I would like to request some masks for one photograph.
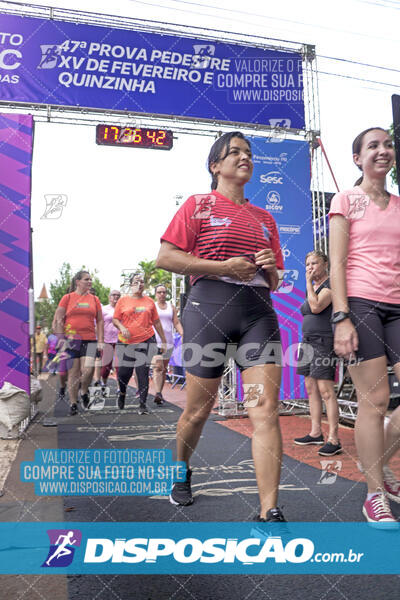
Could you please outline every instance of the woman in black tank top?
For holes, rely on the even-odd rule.
[[[332,456],[343,451],[338,437],[338,427],[339,415],[337,399],[334,389],[334,383],[336,367],[336,358],[333,352],[333,330],[330,322],[332,310],[331,297],[328,274],[328,257],[320,251],[312,251],[306,255],[306,269],[307,297],[301,308],[303,319],[302,329],[303,337],[297,373],[305,377],[305,384],[308,395],[311,420],[311,430],[308,435],[294,439],[294,443],[298,445],[322,445],[318,453],[323,456]],[[325,444],[321,428],[322,412],[322,400],[325,404],[329,428],[328,438]]]

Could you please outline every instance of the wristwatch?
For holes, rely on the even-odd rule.
[[[336,324],[348,318],[350,318],[350,313],[349,313],[342,311],[338,311],[340,312],[336,312],[332,315],[331,322],[332,324]]]

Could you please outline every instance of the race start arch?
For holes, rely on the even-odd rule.
[[[285,363],[282,390],[283,399],[304,397],[304,388],[293,367],[294,355],[300,336],[299,308],[305,296],[304,255],[313,247],[324,247],[326,239],[324,230],[313,225],[324,221],[322,158],[315,142],[320,134],[317,73],[314,46],[184,26],[168,26],[162,23],[115,17],[104,17],[89,13],[0,2],[2,12],[0,38],[0,194],[4,200],[1,226],[0,307],[1,316],[0,347],[2,358],[0,369],[0,386],[7,380],[29,392],[29,320],[32,334],[33,313],[28,317],[30,290],[32,286],[30,236],[30,184],[34,123],[41,120],[78,124],[109,124],[113,143],[128,144],[157,142],[154,131],[216,135],[238,128],[251,139],[255,166],[253,178],[246,191],[254,203],[269,210],[277,221],[285,258],[284,283],[274,297],[285,347]]]

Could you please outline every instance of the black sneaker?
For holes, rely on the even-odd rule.
[[[147,406],[146,404],[141,404],[139,405],[138,414],[140,415],[151,414],[152,412]]]
[[[96,380],[98,381],[95,381],[93,385],[97,387],[97,386],[101,386],[102,385],[100,380]]]
[[[328,441],[318,452],[319,455],[324,456],[333,456],[342,452],[342,447],[339,440],[337,444]]]
[[[192,470],[187,468],[186,481],[182,482],[182,481],[174,483],[169,498],[170,502],[175,505],[186,506],[191,505],[194,501],[191,490],[191,480]]]
[[[165,399],[163,397],[161,393],[156,393],[154,399],[154,403],[158,405],[161,405],[165,403]]]
[[[262,516],[257,516],[256,521],[261,522],[286,522],[286,520],[282,512],[278,507],[271,509],[267,511],[266,518],[260,517]]]
[[[70,416],[74,416],[78,414],[78,407],[77,403],[73,403],[70,407]]]
[[[314,437],[307,435],[301,438],[296,438],[294,439],[294,443],[298,445],[319,445],[324,444],[324,438],[322,434],[320,436]]]
[[[87,393],[83,394],[81,394],[81,396],[82,406],[86,409],[88,408],[90,399],[89,398],[89,394]]]
[[[65,401],[65,388],[60,388],[58,392],[58,401]]]
[[[118,395],[118,408],[121,410],[123,410],[125,405],[125,395],[120,393]]]

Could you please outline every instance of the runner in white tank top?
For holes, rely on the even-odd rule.
[[[156,306],[165,335],[167,343],[167,352],[162,355],[158,355],[154,358],[153,377],[156,394],[153,402],[160,405],[164,403],[165,401],[162,395],[162,391],[165,381],[169,361],[174,348],[174,340],[173,336],[174,328],[182,337],[183,333],[183,329],[175,308],[172,303],[166,301],[167,288],[162,284],[158,284],[155,289],[156,299]],[[161,340],[155,331],[158,346],[161,345]]]

